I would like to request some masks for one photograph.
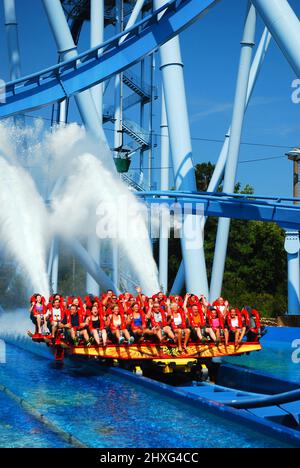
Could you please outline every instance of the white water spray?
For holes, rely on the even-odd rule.
[[[46,269],[46,209],[43,201],[38,192],[30,174],[20,166],[16,165],[17,159],[14,146],[10,141],[9,127],[1,125],[0,128],[0,235],[1,241],[5,250],[10,253],[17,262],[26,279],[29,283],[28,286],[45,295],[49,295],[49,287]]]
[[[152,253],[148,232],[141,205],[123,183],[118,176],[107,169],[101,161],[104,157],[105,147],[100,147],[90,140],[83,129],[74,124],[60,129],[48,136],[48,142],[53,160],[53,176],[58,182],[57,173],[64,174],[61,168],[67,166],[69,170],[66,179],[63,184],[57,183],[57,189],[52,201],[53,213],[53,230],[66,237],[70,236],[95,233],[96,226],[102,230],[101,218],[97,220],[96,213],[104,206],[110,208],[109,216],[102,220],[106,227],[107,236],[120,245],[127,259],[127,268],[135,273],[137,282],[147,294],[153,294],[159,290],[157,268]],[[134,212],[135,220],[126,224],[126,235],[120,235],[120,225],[123,220],[129,219],[129,211]]]

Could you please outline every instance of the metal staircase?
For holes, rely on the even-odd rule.
[[[151,99],[151,86],[145,82],[141,83],[140,77],[130,70],[126,70],[123,74],[123,83],[127,85],[130,89],[140,96],[145,102],[149,102]]]
[[[141,192],[145,191],[145,189],[139,184],[132,179],[132,178],[125,174],[123,174],[122,173],[121,178],[126,184],[127,185],[132,188],[136,191]]]

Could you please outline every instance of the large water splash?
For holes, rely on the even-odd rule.
[[[2,235],[5,247],[15,257],[31,287],[48,296],[48,280],[45,267],[47,236],[58,234],[68,237],[96,234],[96,227],[102,231],[104,222],[99,217],[99,209],[110,207],[110,216],[105,220],[107,234],[120,249],[123,257],[122,266],[136,284],[140,284],[146,293],[151,294],[159,290],[157,270],[153,257],[146,224],[140,204],[115,173],[105,166],[104,161],[111,157],[106,147],[88,137],[83,127],[74,124],[58,127],[50,132],[45,130],[41,121],[37,121],[34,126],[21,129],[5,124],[0,125],[0,199],[1,205],[0,216]],[[120,235],[120,221],[128,218],[129,211],[135,212],[135,220],[126,225],[126,235]],[[51,199],[53,212],[50,217],[40,193]],[[19,163],[27,159],[26,171]],[[26,145],[21,144],[26,139]]]
[[[49,285],[46,270],[46,235],[47,231],[46,226],[46,209],[43,201],[37,190],[34,182],[30,174],[22,167],[17,163],[17,159],[15,142],[12,142],[10,131],[12,131],[8,125],[0,125],[0,235],[1,241],[5,250],[10,253],[17,262],[29,284],[29,287],[46,295],[49,295]]]
[[[152,294],[159,289],[157,269],[152,253],[147,227],[142,206],[122,182],[118,176],[106,168],[102,161],[106,159],[105,146],[97,145],[86,135],[83,129],[74,124],[60,129],[48,136],[47,140],[49,148],[51,149],[53,186],[56,180],[56,187],[54,191],[52,203],[53,211],[53,230],[66,237],[70,236],[96,233],[96,226],[98,235],[105,230],[105,236],[120,246],[127,260],[127,269],[135,273],[136,283],[141,285],[147,294]],[[67,176],[61,184],[57,174]],[[61,169],[68,167],[67,171]]]

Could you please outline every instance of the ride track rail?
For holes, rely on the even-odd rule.
[[[0,105],[0,118],[6,117],[26,111],[30,111],[53,104],[92,87],[129,68],[177,35],[206,13],[221,0],[172,0],[127,30],[117,35],[98,46],[83,53],[72,59],[6,84],[6,91],[5,102]]]
[[[293,198],[277,197],[270,197],[224,193],[191,192],[173,191],[154,191],[150,192],[140,192],[136,193],[137,197],[142,199],[147,203],[152,204],[165,204],[173,209],[175,205],[188,209],[184,214],[199,214],[199,204],[203,204],[203,215],[207,216],[259,221],[276,223],[285,229],[300,230],[300,205],[292,204],[296,202],[300,203],[300,199]],[[286,201],[291,203],[281,203]]]

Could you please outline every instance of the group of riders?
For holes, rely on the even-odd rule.
[[[257,342],[263,333],[258,312],[247,305],[240,310],[230,306],[228,302],[221,297],[211,304],[207,300],[203,295],[187,294],[183,297],[176,295],[167,297],[164,293],[160,292],[150,297],[143,294],[141,288],[137,287],[135,296],[128,292],[118,296],[110,289],[100,297],[88,295],[83,300],[79,297],[69,297],[65,298],[59,294],[55,294],[50,297],[48,302],[41,294],[34,294],[31,298],[30,316],[36,328],[35,335],[42,336],[47,343],[54,343],[58,337],[63,336],[64,340],[71,345],[98,346],[107,346],[108,342],[131,345],[135,343],[140,344],[144,342],[177,346],[179,353],[187,352],[189,342],[206,344],[213,343],[218,347],[222,341],[226,351],[229,343],[233,343],[236,351],[241,345],[243,340]]]

